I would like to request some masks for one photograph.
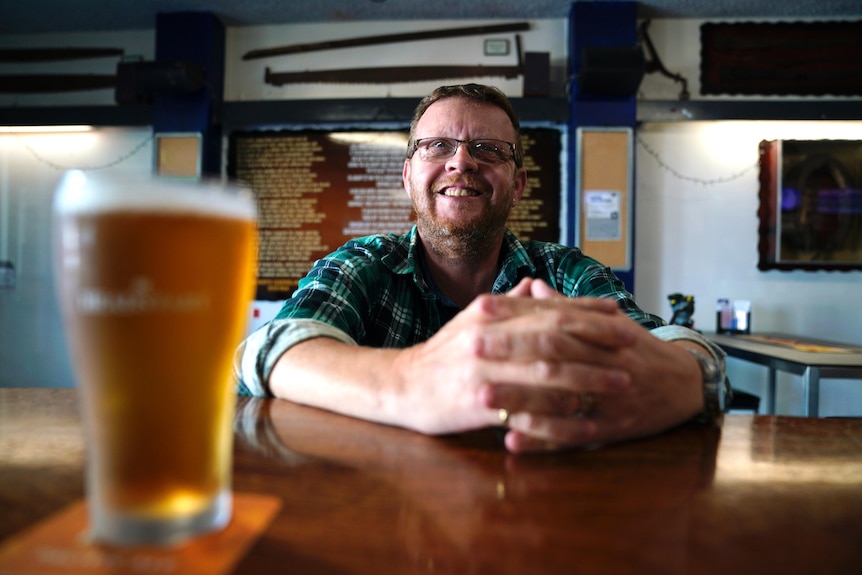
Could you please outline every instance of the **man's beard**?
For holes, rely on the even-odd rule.
[[[470,220],[443,220],[437,217],[431,208],[416,212],[417,225],[425,246],[440,256],[447,258],[471,261],[481,261],[493,254],[505,229],[511,203],[505,202],[497,204],[489,204],[488,208],[481,215]],[[486,186],[482,193],[490,193]],[[471,183],[472,187],[479,187]]]

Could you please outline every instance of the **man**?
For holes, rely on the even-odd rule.
[[[613,273],[575,248],[540,242],[521,243],[505,226],[510,210],[518,203],[526,184],[517,118],[507,98],[496,88],[470,84],[439,88],[419,103],[412,122],[402,177],[417,217],[415,228],[405,236],[373,236],[353,241],[316,263],[273,321],[252,334],[239,350],[238,374],[242,392],[276,397],[429,434],[445,434],[496,425],[506,426],[505,446],[514,453],[603,444],[658,433],[696,417],[712,419],[720,415],[720,400],[725,386],[723,353],[690,329],[670,325],[639,309]]]

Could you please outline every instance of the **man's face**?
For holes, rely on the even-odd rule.
[[[473,241],[500,237],[510,211],[522,195],[526,181],[526,171],[515,167],[513,160],[494,164],[481,162],[473,158],[465,145],[460,145],[453,157],[437,162],[423,160],[419,152],[405,162],[403,172],[405,188],[413,203],[420,235],[436,249],[468,249]],[[413,138],[446,137],[460,140],[493,139],[515,143],[515,130],[505,112],[495,106],[456,97],[438,101],[428,108],[417,124]]]

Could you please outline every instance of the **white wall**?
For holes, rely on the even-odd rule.
[[[715,331],[715,306],[717,297],[752,300],[752,330],[763,332],[783,332],[862,345],[862,311],[851,299],[862,289],[862,273],[758,271],[758,143],[765,139],[862,139],[862,122],[689,122],[646,124],[638,127],[636,149],[636,220],[635,295],[640,305],[666,318],[671,315],[667,295],[677,292],[695,295],[695,327],[704,331]],[[647,31],[663,64],[669,71],[686,77],[691,100],[748,99],[740,96],[700,96],[700,20],[662,19],[652,21]],[[824,415],[862,415],[862,380],[821,380],[820,414]],[[762,367],[731,358],[727,367],[734,386],[765,397],[767,371]],[[778,373],[776,410],[781,414],[801,414],[804,396],[800,377]],[[639,99],[672,100],[679,98],[681,85],[657,73],[646,75],[640,87]]]
[[[104,129],[83,133],[59,134],[0,134],[0,260],[12,261],[16,269],[16,288],[0,290],[0,387],[30,386],[35,387],[71,387],[73,381],[54,292],[50,245],[50,207],[54,187],[65,169],[111,169],[147,173],[152,165],[151,128],[139,129]],[[126,57],[153,60],[155,36],[153,31],[136,30],[93,34],[0,35],[0,48],[60,48],[77,46],[122,49]],[[0,94],[0,107],[104,105],[114,105],[113,88],[64,93]],[[0,62],[0,74],[115,74],[118,57],[101,58],[28,64]]]
[[[447,65],[458,66],[516,66],[515,33],[492,34],[486,37],[510,40],[510,54],[503,56],[485,56],[484,51],[484,36],[479,35],[319,51],[248,60],[241,59],[249,51],[297,44],[420,31],[429,31],[511,23],[511,21],[439,20],[435,21],[406,21],[324,24],[304,24],[229,28],[226,35],[225,101],[292,99],[414,97],[421,98],[443,83],[455,83],[459,80],[438,80],[385,84],[291,84],[277,87],[264,83],[265,68],[269,67],[274,72],[294,72],[351,68],[382,68],[394,66]],[[564,93],[567,62],[566,19],[539,19],[530,21],[530,29],[519,33],[524,51],[550,53],[552,89],[560,95]],[[521,96],[523,84],[522,78],[482,77],[461,81],[476,81],[497,86],[511,96]]]
[[[695,295],[695,328],[714,332],[716,300],[721,297],[752,300],[752,329],[756,332],[780,332],[862,345],[862,311],[853,298],[862,292],[862,272],[758,271],[758,143],[765,139],[860,139],[862,122],[690,122],[645,125],[638,129],[636,223],[636,297],[641,305],[665,317],[671,315],[667,295],[676,292]],[[862,415],[862,380],[821,380],[820,415]],[[731,358],[728,372],[735,387],[765,396],[766,369]],[[800,378],[786,374],[778,377],[777,413],[802,414],[803,391]],[[668,167],[661,166],[648,148]]]
[[[149,60],[154,59],[155,31],[137,30],[124,32],[51,34],[25,35],[0,34],[0,48],[52,48],[85,47],[122,49],[124,59]],[[107,57],[33,63],[0,63],[0,74],[70,74],[115,75],[119,57]],[[49,93],[0,93],[0,106],[40,106],[58,104],[69,106],[80,105],[112,105],[115,101],[113,88],[93,90],[64,92],[59,94]]]
[[[54,188],[65,169],[105,169],[146,174],[152,167],[151,129],[102,129],[90,132],[61,134],[0,134],[0,260],[12,261],[16,269],[16,288],[0,289],[0,387],[71,387],[73,383],[58,309],[55,299],[51,258],[51,204]]]

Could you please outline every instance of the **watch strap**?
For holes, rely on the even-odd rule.
[[[732,391],[727,378],[718,361],[695,349],[686,346],[687,351],[696,359],[701,370],[704,399],[704,410],[700,418],[707,421],[714,421],[729,409],[732,396]]]

